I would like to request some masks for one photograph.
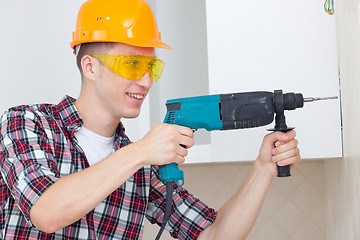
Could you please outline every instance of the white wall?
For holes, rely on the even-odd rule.
[[[304,97],[339,96],[339,84],[336,27],[336,18],[327,14],[322,5],[324,1],[304,0],[300,2],[291,0],[258,0],[254,1],[238,0],[219,1],[215,0],[206,0],[206,6],[209,65],[209,90],[211,94],[251,91],[272,91],[276,89],[282,89],[284,93],[289,92],[303,93]],[[340,106],[340,99],[335,100],[310,103],[305,103],[303,108],[285,112],[288,126],[296,127],[297,135],[303,158],[319,158],[342,157]],[[212,154],[212,160],[223,159],[224,161],[249,160],[256,158],[258,147],[266,130],[273,127],[274,123],[269,126],[247,130],[220,132],[211,132]]]
[[[34,0],[30,1],[24,0],[14,0],[10,1],[0,0],[0,14],[1,18],[0,25],[1,32],[0,43],[2,55],[0,62],[1,81],[0,108],[1,113],[8,108],[15,105],[39,103],[43,102],[58,103],[66,93],[77,98],[80,88],[80,75],[76,67],[75,58],[69,44],[72,39],[72,31],[74,31],[77,12],[83,0]]]
[[[340,72],[342,99],[342,108],[344,152],[344,156],[341,161],[333,160],[325,161],[325,167],[327,191],[327,240],[336,240],[340,239],[353,240],[360,240],[360,141],[359,137],[360,131],[360,113],[359,109],[360,97],[360,30],[360,0],[345,0],[343,1],[337,1],[335,10],[338,24],[339,54]]]

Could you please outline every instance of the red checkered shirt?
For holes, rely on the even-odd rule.
[[[152,223],[161,224],[164,215],[165,203],[165,185],[159,179],[157,166],[146,166],[140,169],[121,186],[99,204],[96,208],[76,222],[51,234],[44,233],[33,226],[29,217],[30,209],[43,192],[59,178],[82,170],[90,166],[83,151],[77,143],[74,133],[80,129],[83,123],[73,103],[75,99],[67,96],[57,105],[50,104],[26,105],[11,108],[2,115],[0,125],[1,132],[0,141],[0,159],[1,167],[0,190],[0,239],[141,239],[143,234],[145,216]],[[213,222],[216,216],[216,211],[208,207],[181,187],[176,186],[173,198],[173,211],[166,228],[174,238],[185,239],[196,239],[201,231]],[[114,149],[116,150],[131,143],[124,131],[121,122],[115,132]]]

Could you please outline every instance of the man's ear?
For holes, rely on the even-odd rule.
[[[88,79],[94,81],[95,79],[96,68],[98,64],[97,63],[95,58],[90,56],[91,55],[84,55],[81,60],[81,69],[82,67],[83,76]]]

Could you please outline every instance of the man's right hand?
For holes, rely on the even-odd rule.
[[[190,128],[172,124],[160,123],[162,124],[156,124],[142,139],[135,143],[132,144],[136,145],[139,149],[140,153],[145,155],[145,165],[163,165],[175,162],[176,163],[183,163],[188,153],[187,149],[191,147],[195,144],[193,137],[193,132]],[[180,146],[180,144],[186,146],[186,149]]]

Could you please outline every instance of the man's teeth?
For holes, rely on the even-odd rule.
[[[127,93],[127,95],[134,98],[139,99],[139,100],[143,98],[143,95],[133,94]]]

